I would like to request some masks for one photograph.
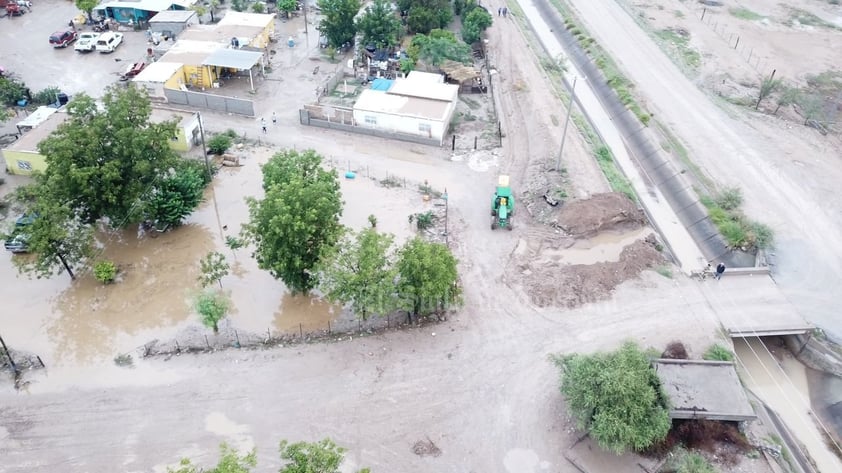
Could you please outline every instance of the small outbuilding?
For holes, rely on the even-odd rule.
[[[149,29],[154,33],[158,33],[166,35],[170,37],[176,37],[183,31],[193,25],[199,24],[199,19],[197,13],[192,10],[167,10],[156,13],[149,21]]]
[[[669,359],[656,359],[651,362],[669,400],[670,408],[670,418],[675,419],[701,419],[739,422],[753,420],[756,416],[738,376],[733,362]]]
[[[93,12],[102,17],[112,19],[120,23],[129,24],[140,24],[148,22],[150,19],[160,12],[168,10],[190,10],[196,0],[115,0],[102,3],[94,8]]]
[[[131,80],[135,85],[146,90],[152,100],[161,101],[166,101],[166,97],[164,91],[165,88],[176,89],[179,87],[179,79],[183,84],[183,64],[176,62],[153,62],[147,66],[136,76]]]
[[[387,132],[418,136],[433,139],[442,144],[455,110],[458,97],[458,86],[442,83],[443,79],[438,80],[422,73],[417,75],[413,72],[405,79],[398,79],[392,82],[379,82],[376,89],[367,89],[362,92],[353,107],[354,122],[357,126],[382,130]],[[384,86],[388,86],[388,90],[383,90]]]

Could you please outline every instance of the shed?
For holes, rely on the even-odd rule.
[[[120,23],[130,23],[139,24],[147,21],[161,11],[170,10],[189,10],[191,6],[195,3],[195,0],[115,0],[101,4],[92,9],[99,15],[106,18],[111,18]]]
[[[669,400],[670,408],[670,418],[675,419],[703,419],[734,422],[753,420],[756,416],[740,381],[733,362],[665,359],[656,359],[651,362]]]
[[[177,151],[185,152],[190,150],[194,146],[200,143],[200,138],[199,115],[195,112],[190,112],[154,107],[151,112],[149,120],[153,123],[160,123],[166,121],[176,121],[176,135],[170,143],[170,147]]]
[[[451,101],[455,102],[457,100],[459,87],[452,84],[437,83],[431,82],[426,78],[420,80],[412,78],[400,79],[396,80],[388,92],[390,94],[440,101]]]
[[[232,49],[218,49],[209,55],[202,63],[203,66],[211,66],[219,68],[232,69],[240,71],[248,71],[251,90],[254,90],[252,69],[259,64],[262,66],[263,62],[263,55],[261,52]]]
[[[420,71],[412,71],[407,75],[407,79],[421,83],[428,83],[432,84],[444,82],[444,78],[441,74],[431,73]]]
[[[174,36],[176,36],[189,27],[193,25],[199,24],[199,19],[197,13],[192,10],[167,10],[156,13],[149,21],[149,27],[152,32],[157,33],[169,33]]]
[[[23,120],[16,124],[17,130],[21,134],[38,126],[49,119],[57,110],[55,107],[45,106],[40,106]]]
[[[27,125],[26,130],[17,141],[13,142],[6,148],[1,151],[6,164],[7,171],[12,174],[25,175],[30,175],[35,171],[44,171],[47,167],[46,158],[38,152],[38,144],[49,136],[63,123],[67,120],[68,116],[65,110],[52,109],[45,115],[40,115],[30,122],[31,126]],[[37,111],[26,118],[32,118],[36,116]],[[22,128],[19,122],[18,126]]]
[[[184,64],[176,62],[153,62],[147,66],[136,76],[132,80],[137,86],[142,87],[147,90],[151,98],[167,100],[163,91],[168,82],[177,82],[179,76],[183,76],[182,69]],[[170,88],[174,88],[178,85],[173,83]]]
[[[353,108],[353,114],[356,125],[363,127],[379,129],[388,132],[399,133],[435,139],[441,144],[447,129],[455,107],[455,102],[431,100],[422,98],[397,95],[377,90],[366,89],[361,92]]]

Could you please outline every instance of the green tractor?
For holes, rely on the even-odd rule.
[[[509,186],[509,177],[502,174],[499,178],[497,187],[492,201],[491,212],[492,218],[491,227],[492,231],[498,227],[513,230],[513,225],[512,218],[514,214],[514,197]]]

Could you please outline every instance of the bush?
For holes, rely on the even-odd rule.
[[[753,236],[755,246],[762,249],[771,246],[774,236],[771,228],[764,224],[756,222],[752,222],[750,225],[750,229]]]
[[[10,106],[15,106],[17,102],[25,97],[26,88],[24,84],[15,80],[4,77],[0,77],[0,104]]]
[[[261,2],[257,2],[252,5],[252,11],[255,13],[260,14],[264,13],[266,9],[265,5]]]
[[[703,359],[709,361],[734,361],[734,354],[728,349],[718,344],[713,344],[706,350],[703,356]]]
[[[697,453],[680,450],[676,455],[674,460],[670,462],[671,468],[677,473],[717,473],[713,466],[709,463],[705,457]]]
[[[46,105],[55,104],[58,100],[58,95],[61,91],[58,87],[52,86],[53,87],[48,87],[34,94],[32,99],[34,104]]]
[[[98,262],[94,265],[94,275],[97,280],[98,281],[104,284],[110,284],[115,280],[117,272],[117,267],[113,262],[106,260]]]
[[[211,138],[208,142],[208,148],[211,154],[222,155],[232,146],[233,142],[232,138],[227,134],[218,134]]]
[[[725,189],[716,200],[716,204],[723,209],[727,211],[737,210],[743,202],[742,194],[740,188],[731,187]]]
[[[732,248],[738,248],[744,246],[747,240],[747,235],[742,225],[738,221],[730,220],[719,225],[719,229],[725,239]]]

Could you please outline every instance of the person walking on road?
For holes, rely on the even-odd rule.
[[[265,135],[267,132],[267,126],[265,118],[261,118],[261,123],[262,131]]]
[[[277,125],[277,117],[275,112],[273,112],[272,115],[272,121],[273,125]]]
[[[720,280],[726,268],[725,264],[721,262],[717,265],[715,273],[715,279]]]

